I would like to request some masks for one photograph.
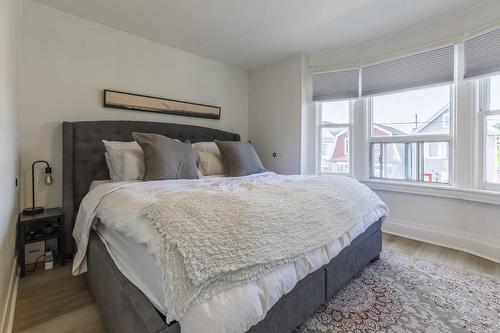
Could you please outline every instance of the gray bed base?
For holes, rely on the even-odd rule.
[[[320,306],[332,296],[358,272],[370,262],[378,259],[382,247],[381,221],[377,221],[345,248],[326,265],[302,279],[291,292],[281,298],[268,312],[264,319],[251,328],[248,332],[255,333],[271,333],[291,332]],[[151,333],[181,333],[181,328],[178,322],[167,326],[163,318],[142,292],[129,281],[117,268],[102,242],[96,234],[92,232],[88,250],[88,282],[97,304],[107,331],[111,333],[136,333],[140,332]]]

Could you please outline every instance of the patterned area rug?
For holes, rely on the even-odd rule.
[[[472,275],[456,269],[441,265],[435,265],[420,259],[407,257],[384,251],[381,255],[381,259],[367,267],[297,329],[296,333],[327,332],[489,332],[500,332],[500,285],[488,279]]]

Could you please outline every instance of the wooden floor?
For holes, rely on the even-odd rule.
[[[87,286],[85,275],[72,277],[70,264],[47,272],[33,273],[24,278],[20,278],[13,332],[53,332],[57,333],[68,332],[105,332],[91,294]],[[383,239],[384,248],[410,256],[419,257],[431,262],[450,266],[500,282],[500,264],[495,263],[466,253],[400,237],[384,234]]]

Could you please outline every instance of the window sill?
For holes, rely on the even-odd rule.
[[[471,189],[463,189],[444,184],[431,184],[407,183],[395,181],[391,181],[370,179],[360,179],[358,180],[373,190],[377,190],[395,192],[421,195],[455,199],[489,204],[500,205],[500,192],[495,191]]]

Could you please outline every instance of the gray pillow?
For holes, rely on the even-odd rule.
[[[133,132],[133,137],[144,152],[144,157],[145,171],[144,180],[190,179],[198,179],[196,163],[196,159],[190,143],[184,143],[158,134],[146,133],[141,133]]]
[[[232,177],[241,176],[264,172],[266,171],[262,164],[260,159],[252,145],[246,142],[232,141],[216,141],[215,142],[220,150],[222,158],[225,164],[228,175]]]

